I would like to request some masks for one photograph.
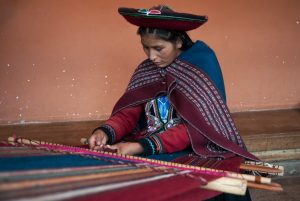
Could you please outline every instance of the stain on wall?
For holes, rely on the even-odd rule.
[[[117,12],[118,7],[124,6],[131,7],[149,8],[153,5],[158,5],[162,1],[134,1],[62,0],[45,1],[35,0],[0,0],[0,124],[106,119],[109,115],[114,104],[122,94],[134,69],[145,57],[140,44],[140,40],[136,34],[136,27],[127,23]],[[266,0],[245,1],[231,0],[225,2],[216,0],[208,1],[201,0],[179,1],[168,1],[163,2],[175,10],[208,15],[209,21],[199,29],[189,33],[194,40],[202,40],[215,50],[223,71],[229,107],[232,112],[258,110],[296,108],[300,106],[300,86],[298,82],[300,73],[300,50],[300,2],[296,0],[280,0],[276,1]]]

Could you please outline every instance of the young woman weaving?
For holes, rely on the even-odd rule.
[[[115,105],[111,116],[104,124],[94,130],[89,140],[89,148],[100,150],[104,148],[115,149],[118,153],[132,155],[138,154],[149,155],[178,152],[191,148],[194,153],[203,158],[210,158],[227,159],[239,157],[249,160],[260,160],[248,152],[233,122],[226,104],[226,98],[223,79],[220,67],[214,52],[202,41],[193,42],[186,32],[197,28],[207,21],[208,17],[176,12],[165,6],[159,6],[148,9],[119,8],[119,13],[130,23],[139,27],[137,32],[141,39],[141,43],[147,58],[139,64],[134,73],[125,92]],[[250,196],[241,197],[231,196],[226,199],[226,193],[216,198],[216,200],[250,200]]]
[[[141,43],[147,59],[140,64],[133,75],[126,91],[116,104],[110,118],[102,125],[94,130],[92,135],[89,139],[89,144],[92,149],[100,149],[107,146],[123,154],[149,154],[170,153],[183,150],[191,146],[194,152],[203,157],[219,157],[226,158],[236,155],[253,160],[259,160],[254,156],[245,150],[245,146],[231,118],[227,107],[223,79],[219,65],[214,53],[206,44],[200,41],[193,43],[186,32],[198,27],[207,21],[207,17],[181,13],[176,13],[164,5],[150,9],[139,9],[120,8],[119,12],[131,23],[139,26],[138,33],[141,38]]]

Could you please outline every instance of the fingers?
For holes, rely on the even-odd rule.
[[[120,151],[117,147],[109,145],[102,145],[104,146],[99,147],[101,146],[95,146],[93,149],[93,150],[106,152],[115,153],[120,153]]]
[[[113,150],[118,149],[120,148],[116,145],[106,145],[106,148],[113,149]]]
[[[96,136],[95,140],[95,144],[96,144],[93,149],[100,150],[104,149],[106,145],[106,139],[102,136]]]
[[[105,146],[107,142],[107,138],[108,139],[106,135],[103,131],[97,131],[99,132],[95,132],[88,140],[88,144],[89,142],[90,149],[94,149],[99,150],[103,148],[103,146]]]
[[[96,145],[97,146],[98,146],[102,147],[103,145],[103,141],[102,143],[103,138],[102,140],[103,136],[100,137],[98,134],[95,139]]]
[[[96,145],[96,135],[92,135],[88,140],[88,142],[90,149],[94,149],[94,148]]]
[[[115,145],[107,145],[105,146],[105,150],[103,151],[111,152],[112,153],[116,153],[120,154],[121,153],[120,146],[119,148],[118,144],[113,144]]]
[[[100,140],[98,135],[95,135],[94,139],[93,140],[91,149],[96,150],[100,150],[101,149],[100,145],[101,146]]]
[[[91,145],[90,148],[96,150],[100,150],[104,148],[105,144],[105,143],[102,142],[102,140],[95,138],[95,140],[93,144],[92,143],[92,147]]]

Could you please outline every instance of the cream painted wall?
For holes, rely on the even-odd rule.
[[[215,50],[223,70],[229,106],[232,112],[255,110],[296,108],[300,107],[300,87],[298,83],[300,72],[300,0],[255,0],[251,1],[241,0],[233,0],[221,1],[215,0],[143,1],[133,0],[123,1],[119,0],[111,1],[85,0],[0,0],[0,124],[104,119],[108,117],[114,104],[123,92],[135,67],[145,56],[142,51],[136,31],[136,27],[128,24],[117,12],[117,8],[121,6],[147,8],[160,3],[166,4],[178,11],[208,15],[210,21],[198,30],[190,32],[191,38],[203,40]]]

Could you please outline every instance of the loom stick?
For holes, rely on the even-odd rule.
[[[270,174],[283,175],[283,166],[278,166],[278,168],[274,165],[269,164],[269,166],[265,165],[265,163],[260,162],[256,162],[248,161],[248,162],[244,164],[240,164],[239,168],[243,170],[257,171],[259,172],[266,173]],[[82,144],[87,145],[88,145],[88,141],[87,138],[81,138],[80,141]],[[270,183],[268,182],[270,181],[266,180],[267,183]],[[187,160],[189,161],[193,160],[191,159]],[[264,180],[263,183],[265,182]],[[271,166],[273,167],[270,167]]]
[[[268,164],[270,163],[259,162],[251,161],[247,161],[244,163],[240,164],[240,169],[245,170],[255,171],[263,173],[267,173],[267,174],[283,176],[284,168],[283,166]],[[208,166],[205,164],[210,164],[211,162],[211,160],[204,160],[203,162],[197,163],[198,164],[193,166]],[[190,164],[194,160],[196,160],[191,157],[185,159],[184,164]],[[81,138],[80,142],[85,145],[88,145],[88,141],[87,138]],[[108,151],[109,153],[109,149],[105,150],[102,151]],[[214,167],[209,167],[212,168]],[[181,163],[180,161],[179,163]]]
[[[263,162],[249,161],[245,161],[245,164],[248,165],[253,165],[263,167],[267,167],[271,168],[278,169],[278,172],[280,173],[275,172],[277,173],[274,173],[266,172],[272,175],[274,175],[283,176],[284,174],[284,167],[279,165],[276,165],[268,163]]]
[[[248,186],[253,188],[266,190],[275,191],[283,191],[283,189],[280,184],[276,183],[271,182],[273,183],[267,185],[265,184],[260,184],[252,182],[248,182]]]
[[[264,166],[270,167],[270,166],[275,168],[276,167],[279,169],[284,169],[284,167],[280,165],[276,165],[265,162],[251,161],[245,161],[245,164],[249,164],[253,165]]]
[[[283,172],[282,169],[275,168],[264,166],[255,165],[249,164],[241,164],[240,167],[240,169],[246,170],[257,171],[261,172],[266,173],[281,174]]]
[[[160,165],[168,166],[168,167],[196,171],[196,172],[199,171],[199,172],[203,171],[207,174],[209,174],[220,173],[220,174],[224,173],[225,174],[221,176],[227,176],[232,178],[245,179],[245,180],[255,182],[269,184],[267,183],[271,183],[271,179],[266,177],[262,177],[258,176],[243,174],[227,171],[225,171],[214,169],[196,166],[182,164],[178,164],[178,163],[162,161],[150,159],[143,159],[150,163],[157,163]],[[131,156],[130,156],[128,157],[134,160],[134,159],[138,159],[141,157]],[[87,139],[86,138],[82,138],[81,141],[86,143],[87,141]],[[143,162],[141,161],[136,161],[139,162]],[[121,154],[118,155],[122,156]]]
[[[200,187],[204,189],[214,190],[221,191],[217,189],[222,189],[222,192],[239,195],[245,195],[246,190],[247,186],[247,182],[246,180],[234,179],[226,177],[222,177],[208,183],[207,185]]]

